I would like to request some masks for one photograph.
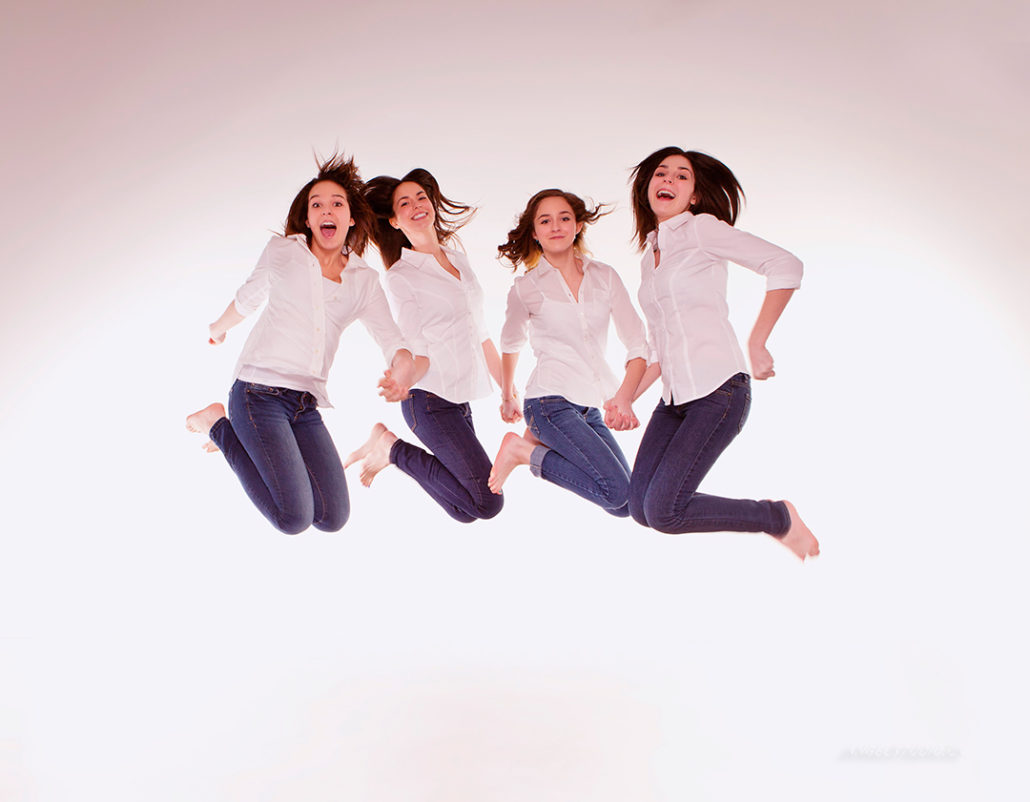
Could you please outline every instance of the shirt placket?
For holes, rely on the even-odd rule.
[[[313,346],[309,369],[311,375],[322,378],[324,373],[326,332],[326,306],[323,288],[323,278],[320,265],[313,255],[309,262],[309,287],[311,295],[312,311],[312,340]]]

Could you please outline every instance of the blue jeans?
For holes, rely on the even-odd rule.
[[[692,532],[727,531],[765,532],[783,536],[789,529],[789,514],[783,502],[731,499],[695,492],[698,486],[719,456],[742,429],[750,408],[750,376],[739,372],[709,395],[683,404],[667,405],[660,400],[649,422],[639,447],[630,484],[630,513],[638,523],[669,534]]]
[[[389,459],[403,472],[415,479],[430,496],[455,520],[465,523],[497,516],[503,505],[503,496],[491,492],[487,484],[492,464],[476,435],[468,403],[456,404],[423,390],[413,389],[401,405],[402,414],[410,429],[432,453],[399,439],[392,446]]]
[[[559,394],[526,399],[524,403],[524,416],[528,427],[546,448],[539,447],[533,451],[530,468],[533,473],[598,505],[617,517],[628,517],[629,511],[630,467],[612,433],[605,424],[598,408],[575,405]]]
[[[312,525],[324,531],[337,531],[343,527],[349,516],[349,498],[342,464],[337,451],[317,409],[317,403],[312,393],[236,380],[229,392],[228,417],[217,421],[210,430],[210,438],[219,448],[258,510],[279,530],[288,534],[297,534]]]

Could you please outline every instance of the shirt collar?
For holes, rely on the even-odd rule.
[[[433,255],[420,252],[402,246],[401,255],[401,259],[413,265],[418,268],[423,268],[429,265],[441,267]],[[460,261],[457,257],[458,252],[445,246],[441,246],[443,251],[447,256],[452,265],[461,273],[464,273],[461,266]]]
[[[694,217],[693,213],[688,210],[658,224],[656,229],[648,233],[646,240],[653,244],[659,230],[663,229],[672,230],[676,230],[681,227]]]
[[[576,252],[583,264],[584,274],[591,265],[596,265],[595,261],[585,254],[581,252]],[[545,268],[551,270],[558,270],[542,255],[540,255],[536,269]]]

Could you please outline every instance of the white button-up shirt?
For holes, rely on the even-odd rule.
[[[491,394],[490,377],[482,345],[489,337],[483,315],[483,291],[465,255],[450,248],[443,249],[449,261],[460,273],[460,281],[439,264],[434,256],[404,248],[399,259],[386,272],[385,284],[402,333],[415,355],[429,357],[429,369],[414,387],[439,396],[453,403],[464,403]]]
[[[236,293],[234,304],[240,314],[246,316],[255,312],[267,299],[267,305],[246,341],[236,366],[235,379],[311,392],[320,406],[331,407],[326,391],[326,382],[343,330],[359,318],[376,341],[389,363],[397,350],[408,347],[392,317],[376,271],[352,252],[338,284],[324,277],[317,258],[309,249],[303,234],[273,238],[266,247],[251,275]]]
[[[648,235],[648,245],[642,260],[642,275],[638,298],[648,323],[650,359],[661,364],[664,402],[680,404],[708,395],[737,373],[749,371],[737,338],[729,321],[726,297],[728,260],[766,276],[766,290],[799,288],[802,275],[802,263],[788,251],[730,225],[709,214],[695,215],[685,212],[662,223]],[[660,265],[655,269],[654,244],[660,249]]]
[[[560,395],[576,405],[599,407],[614,395],[620,384],[605,358],[609,325],[614,321],[617,334],[627,349],[626,361],[647,356],[647,345],[644,325],[616,271],[609,266],[584,256],[582,280],[577,301],[559,271],[542,258],[538,266],[515,280],[508,296],[506,316],[500,342],[502,353],[517,353],[529,338],[537,363],[526,385],[525,398],[532,398],[549,395]]]

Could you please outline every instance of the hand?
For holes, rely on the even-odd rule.
[[[407,398],[410,390],[410,385],[404,380],[408,377],[402,376],[395,376],[393,369],[389,368],[384,371],[384,377],[376,384],[380,388],[378,394],[383,397],[388,402],[398,402]],[[405,371],[397,371],[402,374]]]
[[[633,411],[631,402],[624,398],[616,396],[604,403],[603,407],[605,412],[604,419],[606,426],[615,431],[626,431],[639,427],[639,421]]]
[[[749,356],[751,364],[752,376],[757,380],[764,380],[769,378],[775,376],[773,357],[764,344],[749,343]]]
[[[504,422],[509,423],[516,423],[523,418],[518,399],[517,392],[512,391],[511,397],[503,400],[500,406],[500,414]]]
[[[221,330],[216,328],[214,323],[209,326],[209,337],[208,342],[212,345],[217,345],[224,342],[226,335],[226,330]]]

